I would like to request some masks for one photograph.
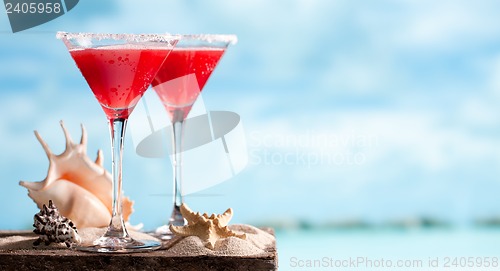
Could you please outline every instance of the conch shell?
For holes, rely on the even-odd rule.
[[[183,217],[183,218],[187,220],[187,225],[183,226],[178,226],[170,225],[170,230],[176,235],[184,237],[191,236],[196,236],[201,239],[205,246],[206,247],[213,250],[218,240],[230,237],[236,237],[245,240],[247,237],[245,233],[239,234],[230,230],[227,226],[232,217],[233,213],[231,208],[227,209],[223,214],[213,214],[210,216],[206,213],[202,214],[193,212],[184,202],[179,209]]]
[[[30,182],[20,181],[20,185],[28,189],[28,194],[34,201],[40,209],[51,200],[58,207],[60,214],[72,220],[77,228],[98,227],[104,227],[108,225],[111,219],[112,205],[112,182],[110,173],[105,170],[103,166],[103,158],[102,151],[98,150],[96,162],[94,162],[86,155],[87,147],[87,134],[84,126],[81,124],[82,134],[81,139],[79,144],[73,142],[62,121],[60,123],[63,130],[66,141],[66,149],[62,154],[58,155],[53,154],[46,143],[36,130],[35,135],[45,151],[49,160],[49,167],[47,176],[43,181],[37,182]],[[123,217],[126,222],[133,211],[132,207],[133,203],[128,198],[122,197]]]

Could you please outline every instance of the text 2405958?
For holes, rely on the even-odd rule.
[[[5,4],[6,14],[16,13],[20,14],[21,13],[25,14],[29,13],[33,14],[40,13],[38,14],[45,13],[55,13],[57,14],[63,12],[62,7],[60,3],[32,3],[14,3],[6,2]]]

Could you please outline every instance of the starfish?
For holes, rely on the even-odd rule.
[[[238,234],[230,230],[227,226],[232,217],[233,213],[232,209],[228,208],[223,214],[212,214],[210,217],[207,213],[201,214],[198,212],[194,213],[186,204],[181,204],[180,211],[182,215],[187,221],[187,225],[183,226],[178,226],[170,225],[170,229],[174,234],[185,237],[190,236],[196,236],[201,239],[206,247],[213,250],[215,247],[215,243],[220,239],[230,237],[232,236],[246,240],[246,234]]]

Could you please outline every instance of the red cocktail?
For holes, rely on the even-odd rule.
[[[141,45],[107,46],[95,48],[81,49],[71,49],[70,53],[93,92],[109,119],[118,118],[127,118],[147,88],[149,84],[164,61],[170,51],[163,48],[147,48]]]
[[[139,252],[151,250],[159,248],[161,244],[155,241],[139,240],[132,239],[127,232],[122,216],[122,204],[121,200],[122,188],[122,159],[124,137],[127,120],[138,101],[151,83],[162,64],[178,40],[178,36],[164,35],[97,34],[87,33],[72,33],[58,32],[57,37],[63,40],[70,53],[106,114],[110,126],[112,157],[113,194],[112,217],[106,233],[91,244],[84,244],[77,248],[85,251],[118,253]]]
[[[178,48],[173,50],[151,84],[171,117],[172,121],[176,118],[185,119],[196,99],[224,53],[226,48],[193,48]]]
[[[175,48],[167,58],[152,83],[153,88],[158,95],[169,115],[172,122],[173,142],[174,207],[170,220],[170,225],[184,225],[184,220],[180,213],[180,207],[183,201],[181,188],[182,182],[182,161],[181,161],[183,125],[185,120],[193,105],[222,56],[229,45],[236,43],[237,39],[235,35],[182,35]],[[168,239],[172,238],[172,234],[169,230],[163,231],[161,230],[156,232],[164,239]]]

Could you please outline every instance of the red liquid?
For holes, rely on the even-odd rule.
[[[76,50],[71,50],[70,52],[78,67],[107,115],[108,119],[124,118],[128,118],[133,109],[146,90],[171,49],[169,48],[153,48],[135,47],[132,45],[121,45],[119,46],[114,46]]]
[[[225,48],[174,48],[171,52],[158,72],[152,83],[153,88],[169,113],[172,121],[181,121],[185,119],[189,112],[193,104],[209,78],[225,51]]]

